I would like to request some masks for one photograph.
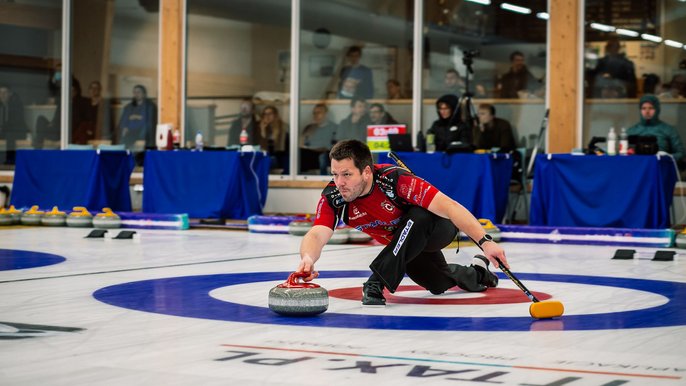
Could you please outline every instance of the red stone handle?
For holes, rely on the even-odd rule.
[[[277,286],[283,288],[319,288],[320,286],[314,283],[310,282],[305,282],[301,280],[311,275],[310,273],[302,272],[295,272],[291,274],[285,282]]]

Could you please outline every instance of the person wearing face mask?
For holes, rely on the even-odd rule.
[[[658,98],[653,95],[645,95],[639,100],[640,118],[639,122],[627,129],[628,136],[654,136],[657,141],[658,149],[671,154],[677,162],[682,160],[686,154],[681,138],[675,128],[659,119],[660,109],[660,103]]]
[[[142,85],[136,85],[133,89],[133,100],[125,106],[119,124],[119,142],[125,145],[127,149],[132,149],[137,141],[143,140],[146,147],[154,147],[157,121],[157,107],[147,96],[147,89]]]
[[[249,98],[244,98],[241,102],[238,116],[231,124],[229,131],[228,145],[258,145],[261,141],[260,131],[255,113],[255,107],[253,101]],[[241,134],[244,130],[248,137],[244,139],[242,143],[241,139]]]

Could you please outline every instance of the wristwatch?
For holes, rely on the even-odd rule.
[[[478,242],[478,246],[482,246],[485,242],[489,241],[493,241],[493,237],[490,234],[486,233]]]

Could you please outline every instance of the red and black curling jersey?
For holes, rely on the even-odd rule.
[[[333,229],[337,226],[339,219],[343,219],[344,223],[366,233],[379,242],[386,245],[391,241],[401,218],[409,206],[414,205],[427,208],[435,196],[439,191],[433,185],[402,168],[392,165],[383,164],[374,166],[373,186],[369,193],[350,202],[345,202],[332,180],[323,191],[317,207],[314,225],[323,225]]]

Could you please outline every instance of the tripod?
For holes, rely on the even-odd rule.
[[[463,51],[463,63],[466,67],[467,70],[465,74],[465,90],[458,103],[461,115],[461,120],[466,123],[469,129],[473,130],[480,125],[478,115],[472,101],[473,94],[470,90],[469,79],[470,81],[470,75],[474,73],[472,66],[473,62],[473,58],[479,55],[479,50],[469,50],[467,51]]]

